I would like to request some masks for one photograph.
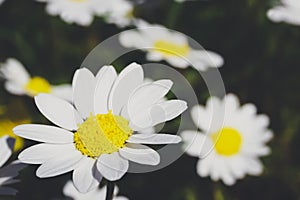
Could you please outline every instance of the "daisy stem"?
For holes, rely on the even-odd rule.
[[[222,191],[221,187],[218,183],[214,185],[214,189],[213,194],[214,200],[225,200],[224,195]]]
[[[113,198],[114,189],[115,187],[115,183],[108,181],[107,182],[107,189],[106,196],[106,200],[112,200]]]
[[[175,26],[177,18],[178,18],[182,7],[181,3],[175,2],[173,2],[170,9],[166,20],[166,24],[168,28],[173,28]]]

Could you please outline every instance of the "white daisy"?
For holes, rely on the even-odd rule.
[[[120,42],[124,47],[131,48],[137,48],[143,51],[147,52],[147,60],[152,61],[159,61],[164,60],[166,61],[175,67],[181,68],[185,68],[191,65],[197,69],[202,71],[206,70],[210,67],[219,67],[223,65],[223,58],[219,55],[211,51],[199,50],[194,49],[189,45],[187,37],[181,33],[170,30],[160,25],[151,25],[146,22],[141,20],[137,20],[136,24],[139,29],[137,30],[130,30],[122,32],[119,37]]]
[[[275,7],[271,9],[267,12],[267,15],[269,19],[275,22],[284,22],[289,23],[295,25],[300,25],[300,1],[298,0],[281,0],[281,5]]]
[[[168,144],[181,142],[181,138],[175,135],[163,134],[146,134],[137,132],[177,117],[187,108],[186,102],[179,100],[160,101],[171,88],[172,84],[171,80],[161,80],[149,83],[143,83],[144,77],[142,67],[135,63],[128,65],[118,76],[113,66],[105,66],[101,68],[95,77],[88,69],[84,68],[77,70],[73,79],[73,105],[68,102],[48,94],[41,94],[35,97],[36,105],[42,114],[59,127],[33,124],[17,126],[14,130],[15,134],[28,139],[38,141],[43,143],[26,149],[18,156],[23,163],[41,164],[36,173],[37,176],[43,178],[56,176],[73,170],[73,182],[79,192],[85,193],[96,188],[103,177],[111,181],[119,180],[127,172],[129,165],[129,160],[140,164],[151,165],[157,165],[160,161],[160,156],[155,150],[140,144]]]
[[[106,10],[109,9],[105,6],[105,1],[103,0],[36,0],[40,2],[45,2],[47,3],[46,10],[48,14],[55,16],[60,15],[61,19],[68,23],[75,23],[82,26],[88,26],[92,23],[94,16],[95,15],[99,15],[103,14],[108,11]]]
[[[108,8],[105,16],[108,23],[112,23],[117,25],[119,27],[123,27],[131,25],[135,19],[133,13],[134,7],[132,2],[125,0],[110,0],[106,2],[106,5]]]
[[[227,185],[233,185],[237,179],[243,178],[246,174],[253,175],[257,175],[261,174],[263,170],[263,166],[259,159],[260,156],[264,156],[270,154],[270,149],[264,144],[272,138],[272,132],[267,129],[269,122],[267,115],[256,115],[256,107],[252,104],[246,104],[240,107],[238,99],[235,95],[229,94],[222,100],[212,96],[208,101],[205,107],[198,105],[192,109],[191,113],[194,123],[204,132],[188,131],[184,131],[181,135],[186,144],[187,150],[187,154],[201,158],[197,165],[197,173],[202,177],[210,176],[214,181],[221,180]]]
[[[81,193],[77,191],[72,182],[73,181],[68,181],[64,187],[63,190],[64,195],[65,195],[72,198],[74,200],[105,200],[107,190],[105,185],[103,188],[98,188],[94,190],[87,193]],[[114,191],[114,195],[113,200],[127,200],[129,199],[123,196],[117,196],[119,188],[116,186]]]
[[[70,84],[64,84],[56,86],[51,85],[47,80],[43,78],[38,76],[34,77],[31,77],[22,64],[17,60],[13,58],[9,58],[7,61],[0,66],[0,74],[6,79],[5,86],[6,90],[11,93],[17,95],[27,95],[32,97],[40,93],[49,93],[54,95],[65,99],[71,101],[72,97],[72,88]]]
[[[7,161],[10,157],[12,153],[14,144],[14,139],[7,136],[5,136],[0,138],[0,149],[1,147],[0,154],[0,195],[15,195],[18,191],[12,188],[6,186],[8,185],[19,181],[14,179],[13,178],[17,176],[19,171],[23,169],[26,165],[17,161],[15,161],[11,163],[4,167],[3,166]]]

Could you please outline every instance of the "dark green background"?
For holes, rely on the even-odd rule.
[[[128,174],[121,180],[117,182],[121,193],[133,200],[207,200],[211,199],[220,200],[224,199],[235,200],[270,199],[274,200],[289,199],[300,199],[300,131],[299,95],[300,85],[299,75],[300,69],[300,27],[281,23],[277,24],[267,20],[266,11],[274,5],[275,1],[253,0],[233,0],[189,1],[180,5],[170,0],[147,0],[142,4],[136,6],[135,15],[152,23],[157,23],[184,33],[193,38],[208,49],[219,53],[225,58],[225,65],[220,69],[227,91],[237,94],[240,98],[242,103],[251,102],[257,105],[259,112],[267,114],[271,120],[270,128],[274,131],[274,138],[269,144],[272,148],[272,154],[262,159],[265,165],[265,171],[261,177],[252,177],[248,176],[231,187],[227,187],[220,182],[216,183],[207,178],[200,178],[196,173],[196,158],[185,155],[171,165],[159,171],[145,174]],[[29,70],[31,74],[46,77],[52,84],[70,82],[74,71],[81,63],[87,54],[100,42],[122,30],[113,25],[106,24],[101,18],[96,18],[90,27],[82,27],[75,25],[68,25],[57,17],[48,16],[44,9],[44,4],[29,0],[6,0],[0,7],[0,61],[4,62],[8,57],[14,57],[21,61]],[[48,179],[39,179],[35,177],[35,170],[38,166],[30,166],[21,173],[22,182],[15,185],[19,190],[19,195],[13,198],[0,197],[0,199],[18,199],[22,200],[51,199],[63,199],[61,190],[69,175]],[[8,106],[8,118],[15,119],[31,116],[33,122],[48,123],[38,112],[30,98],[14,96],[6,93],[1,82],[0,97],[0,104]],[[188,69],[183,71],[196,90],[200,103],[204,103],[208,96],[203,81],[194,79],[195,70]],[[145,62],[143,53],[139,52],[129,59]],[[128,60],[124,60],[118,67],[128,64]]]

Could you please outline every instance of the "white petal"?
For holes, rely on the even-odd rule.
[[[188,59],[191,63],[193,67],[197,69],[197,70],[204,71],[209,67],[217,68],[223,65],[224,63],[224,61],[222,57],[218,54],[210,51],[200,50],[192,50],[189,55]]]
[[[75,147],[74,145],[70,146],[67,146],[70,148],[65,148],[63,152],[63,153],[46,161],[37,169],[36,174],[38,177],[43,178],[51,177],[59,175],[66,173],[75,169],[78,163],[79,163],[83,156]]]
[[[113,66],[103,66],[99,71],[96,77],[97,81],[95,90],[94,99],[94,113],[97,114],[107,113],[108,111],[108,100],[109,94],[112,88],[112,86],[117,76],[117,74]]]
[[[72,94],[73,96],[72,86],[69,84],[62,84],[64,85],[51,86],[52,93],[51,91],[51,93],[55,96],[61,98],[70,102],[72,102]]]
[[[67,145],[57,144],[49,144],[41,143],[43,144],[38,144],[30,147],[24,150],[19,154],[18,159],[24,163],[33,164],[41,164],[52,158],[59,157],[60,157],[63,151],[64,153],[67,148],[67,150],[71,148],[75,145],[72,143]]]
[[[110,181],[114,181],[118,180],[123,176],[124,176],[128,169],[129,165],[129,164],[128,160],[125,159],[120,156],[118,152],[114,152],[116,153],[108,154],[104,154],[99,157],[97,163],[97,168],[102,175],[108,180]]]
[[[96,178],[95,170],[96,168],[95,163],[97,162],[93,159],[87,157],[83,157],[82,159],[76,168],[74,169],[73,174],[73,179],[74,185],[78,191],[82,193],[86,193],[90,191],[95,189],[99,184],[102,178],[101,176]]]
[[[142,66],[135,63],[133,63],[129,65],[119,74],[112,88],[109,98],[109,109],[113,111],[114,114],[119,114],[124,105],[125,105],[129,102],[128,101],[130,94],[136,87],[142,83],[144,76]]]
[[[127,107],[129,116],[129,118],[134,118],[135,115],[139,114],[139,112],[143,111],[148,108],[152,105],[156,103],[164,97],[168,92],[172,86],[173,82],[169,80],[161,80],[153,82],[149,83],[146,83],[138,87],[134,90],[132,94],[129,98]]]
[[[157,133],[151,134],[146,134],[138,133],[140,134],[135,134],[128,138],[127,142],[131,143],[142,144],[175,144],[181,142],[181,137],[180,137],[176,135],[166,134],[155,134]]]
[[[21,86],[25,84],[26,84],[30,77],[30,76],[23,65],[16,59],[14,58],[8,58],[5,63],[1,66],[0,71],[4,76],[11,84]]]
[[[149,165],[158,165],[160,162],[160,155],[154,150],[146,146],[137,144],[127,144],[125,147],[120,149],[119,152],[121,156],[129,160],[140,164]]]
[[[85,68],[80,68],[82,69],[79,69],[75,72],[72,84],[73,88],[73,101],[76,108],[79,112],[82,118],[86,118],[90,116],[91,113],[93,113],[94,93],[95,89],[96,79],[92,72]]]
[[[71,132],[57,127],[45,125],[31,124],[23,124],[25,125],[20,125],[14,128],[13,131],[15,134],[21,137],[31,140],[38,141],[38,142],[55,143],[61,144],[68,143],[72,143],[73,141],[73,133]]]
[[[211,171],[213,165],[214,159],[213,161],[214,157],[213,155],[211,156],[205,157],[204,159],[200,159],[197,163],[197,173],[198,173],[200,177],[205,177],[210,176],[208,175],[212,172]]]
[[[260,175],[263,171],[263,166],[261,162],[258,159],[254,158],[247,158],[249,159],[245,160],[247,163],[248,173],[251,175],[256,175],[256,176]]]
[[[184,149],[187,153],[188,154],[192,156],[204,158],[204,157],[209,156],[209,154],[213,149],[213,145],[210,139],[205,135],[199,132],[186,130],[181,133],[182,138],[185,144],[184,147]]]
[[[12,94],[17,95],[22,95],[26,94],[26,92],[22,86],[14,83],[12,82],[6,82],[5,85],[4,84],[6,90]]]
[[[240,105],[239,100],[237,96],[233,94],[227,94],[224,99],[226,114],[229,110],[229,112],[233,112],[237,110],[238,109]]]
[[[49,120],[53,123],[63,128],[70,130],[77,130],[77,124],[82,123],[82,120],[78,113],[71,104],[64,100],[58,98],[51,95],[45,94],[40,94],[35,97],[35,101],[38,108],[43,115]]]
[[[14,146],[14,139],[7,137],[9,136],[5,136],[0,139],[0,145],[1,149],[0,154],[0,167],[3,166],[4,163],[8,160],[12,153],[12,150]]]
[[[179,100],[171,100],[163,102],[154,105],[146,111],[143,112],[138,115],[134,116],[131,117],[135,117],[130,120],[130,127],[134,130],[138,131],[144,129],[148,127],[154,126],[160,123],[168,121],[173,119],[178,116],[187,109],[187,105],[185,101]]]

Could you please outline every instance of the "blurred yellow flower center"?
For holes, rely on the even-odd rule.
[[[126,141],[132,133],[127,120],[121,116],[113,115],[110,110],[108,114],[98,114],[95,116],[91,116],[83,123],[79,127],[77,131],[74,135],[74,140],[75,146],[82,154],[92,158],[96,158],[103,154],[109,154],[117,151],[124,146]]]
[[[221,155],[228,156],[230,156],[238,153],[240,149],[242,142],[242,138],[240,133],[236,130],[232,128],[225,127],[219,131],[211,135],[212,139],[214,143],[214,147],[217,153]]]
[[[25,90],[32,96],[34,96],[40,93],[50,93],[51,91],[51,86],[47,80],[41,77],[34,77],[30,79],[25,86]]]
[[[154,44],[154,49],[162,54],[167,57],[174,56],[185,56],[189,53],[190,49],[189,45],[187,44],[177,44],[173,42],[162,40],[157,40]]]
[[[6,135],[15,139],[14,151],[17,151],[23,148],[24,144],[24,139],[14,134],[12,130],[15,127],[21,124],[27,124],[31,122],[29,120],[25,120],[16,122],[13,122],[9,120],[1,120],[0,123],[0,137],[2,137]]]
[[[125,18],[129,19],[133,19],[134,17],[134,11],[135,10],[131,9],[126,13]]]

